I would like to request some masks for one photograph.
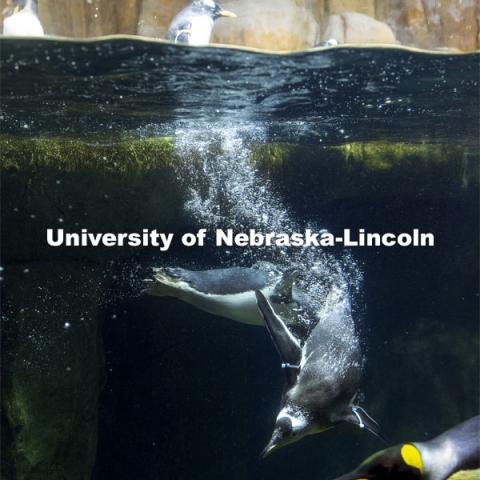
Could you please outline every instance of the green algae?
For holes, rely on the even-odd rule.
[[[328,202],[357,197],[362,199],[392,197],[403,197],[407,198],[417,196],[437,198],[447,198],[453,194],[465,192],[478,184],[478,152],[472,148],[424,143],[420,144],[367,142],[363,143],[352,143],[335,146],[320,146],[281,144],[273,144],[254,146],[252,150],[252,159],[267,176],[278,182],[286,193],[294,184],[302,184],[306,191],[321,191],[323,201]]]
[[[2,152],[0,159],[0,169],[14,168],[18,169],[47,166],[70,171],[81,168],[89,168],[113,171],[129,172],[133,169],[148,170],[172,165],[180,160],[175,149],[175,139],[170,137],[123,138],[112,141],[97,139],[33,138],[15,137],[4,135],[0,137],[0,148]],[[475,149],[462,146],[448,146],[432,143],[414,143],[371,141],[326,146],[298,145],[282,143],[251,144],[251,160],[255,163],[261,161],[273,169],[287,162],[293,157],[317,155],[318,161],[322,161],[323,157],[331,157],[346,163],[360,163],[367,170],[390,170],[401,164],[407,164],[414,169],[422,164],[441,165],[459,157],[469,158],[475,155]],[[190,161],[196,161],[195,153],[192,152]]]
[[[308,158],[314,155],[320,163],[326,159],[348,164],[360,164],[365,170],[378,171],[386,171],[402,165],[407,166],[412,169],[412,173],[423,165],[437,166],[447,164],[454,160],[461,158],[467,161],[476,155],[476,149],[463,146],[448,146],[432,143],[421,143],[417,144],[398,142],[397,143],[376,141],[348,143],[336,146],[316,147],[277,143],[253,146],[253,157],[255,161],[260,161],[268,165],[272,168],[279,167],[297,156]]]
[[[14,139],[5,137],[0,140],[2,152],[2,224],[9,227],[9,235],[4,236],[4,261],[28,261],[33,258],[57,258],[68,252],[60,253],[46,245],[46,228],[63,228],[69,231],[77,231],[82,228],[102,233],[107,227],[111,231],[140,231],[144,228],[162,228],[175,231],[184,223],[182,208],[185,195],[176,178],[176,173],[172,167],[175,158],[174,143],[168,138],[120,141],[113,145],[73,140],[43,139]],[[67,253],[78,259],[92,258],[104,262],[106,257],[120,254],[98,249],[74,249]],[[124,250],[121,255],[132,255],[131,251]]]
[[[144,171],[171,165],[176,158],[174,140],[169,137],[148,138],[136,140],[123,139],[114,143],[101,143],[97,140],[87,141],[75,139],[41,138],[20,138],[5,136],[0,138],[0,148],[2,152],[0,169],[20,169],[47,167],[60,169],[66,172],[82,169],[89,169],[100,170],[105,172],[112,171],[127,173],[136,170]]]

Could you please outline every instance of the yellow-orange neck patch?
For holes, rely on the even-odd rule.
[[[420,453],[418,449],[414,445],[410,444],[406,444],[401,447],[401,454],[402,458],[407,465],[417,469],[423,474],[423,465]]]

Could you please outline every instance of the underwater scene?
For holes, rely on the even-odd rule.
[[[125,36],[99,39],[1,38],[1,339],[2,479],[67,480],[159,479],[216,480],[443,479],[460,470],[479,469],[478,417],[479,405],[479,53],[431,52],[400,46],[329,45],[301,52],[282,53],[216,45],[199,47]],[[480,478],[478,471],[454,478]]]

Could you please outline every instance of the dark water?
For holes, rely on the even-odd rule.
[[[472,139],[477,138],[478,88],[478,54],[455,55],[418,53],[399,49],[363,49],[341,48],[279,56],[221,48],[194,49],[149,42],[122,40],[89,43],[27,40],[20,42],[2,39],[2,106],[5,116],[3,128],[4,133],[86,135],[104,133],[124,134],[142,127],[149,131],[171,134],[175,123],[223,118],[226,122],[261,121],[282,138],[306,138],[334,142],[359,139],[394,138],[402,140],[460,136]]]
[[[140,156],[132,166],[132,153],[106,172],[83,162],[84,149],[75,163],[62,165],[55,153],[41,157],[36,150],[8,149],[2,174],[3,356],[4,440],[3,465],[13,478],[26,470],[32,478],[157,479],[334,479],[383,446],[373,435],[345,425],[287,447],[262,462],[258,455],[269,439],[281,396],[283,380],[275,350],[265,330],[209,315],[177,300],[140,295],[141,283],[151,266],[168,265],[202,268],[249,264],[263,260],[298,267],[321,308],[326,286],[338,287],[349,299],[366,360],[360,398],[392,443],[427,439],[478,412],[478,254],[479,248],[478,165],[478,55],[426,54],[397,49],[337,49],[280,56],[225,49],[193,49],[123,39],[93,43],[2,40],[2,135],[10,142],[72,139],[92,149],[103,146],[109,162],[120,142],[173,136],[175,163],[166,167]],[[434,248],[361,248],[346,252],[338,248],[325,251],[256,250],[174,247],[164,255],[153,249],[51,249],[45,245],[45,228],[61,227],[69,231],[84,227],[97,231],[128,232],[155,226],[159,230],[180,232],[225,227],[286,231],[312,226],[338,233],[345,228],[400,232],[418,229],[436,234]],[[48,388],[52,409],[38,401]],[[47,411],[46,427],[33,417]],[[34,443],[39,439],[50,446],[43,450]]]

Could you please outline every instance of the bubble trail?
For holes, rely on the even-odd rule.
[[[252,162],[252,145],[266,143],[267,137],[266,128],[256,124],[227,125],[218,123],[198,123],[178,128],[175,135],[177,153],[180,161],[176,168],[179,181],[184,185],[189,194],[184,209],[198,227],[210,230],[232,228],[236,232],[245,232],[252,228],[263,233],[273,232],[284,233],[302,232],[307,228],[317,231],[322,230],[312,223],[303,225],[294,219],[270,180],[263,177]],[[325,305],[327,294],[334,288],[337,292],[338,302],[344,302],[360,292],[361,273],[353,258],[347,253],[335,255],[318,248],[275,247],[245,247],[234,258],[228,257],[224,249],[218,249],[225,254],[220,260],[222,265],[255,265],[261,268],[275,268],[282,271],[294,269],[300,273],[296,285],[310,297],[315,304],[318,320]],[[353,330],[345,329],[345,334],[355,335]],[[304,318],[305,322],[312,322],[311,318]]]

